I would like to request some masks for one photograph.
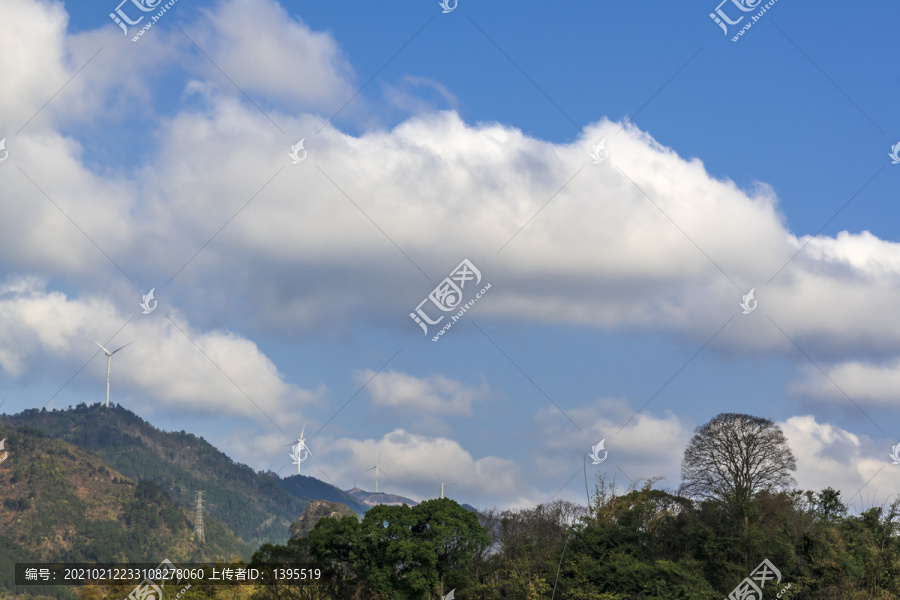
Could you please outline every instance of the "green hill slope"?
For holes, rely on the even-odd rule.
[[[12,590],[14,563],[29,561],[58,562],[158,562],[167,557],[173,560],[209,561],[234,555],[248,556],[254,550],[211,516],[204,519],[205,543],[195,540],[192,513],[176,505],[163,490],[150,481],[133,481],[110,467],[99,457],[65,442],[45,437],[41,431],[28,427],[15,428],[0,424],[0,439],[7,438],[8,458],[0,464],[0,590]]]
[[[194,506],[197,491],[203,490],[206,510],[248,543],[256,547],[265,543],[282,543],[290,537],[289,525],[302,513],[309,501],[286,492],[274,477],[253,471],[250,467],[237,463],[203,439],[184,432],[163,432],[123,407],[79,404],[75,409],[50,411],[33,409],[9,417],[0,417],[0,423],[29,426],[94,453],[119,472],[133,479],[149,479],[166,491],[177,504],[187,508]],[[318,481],[321,486],[334,487]]]

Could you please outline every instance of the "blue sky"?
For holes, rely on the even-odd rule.
[[[718,3],[549,5],[535,2],[460,3],[445,15],[436,1],[356,4],[178,0],[136,43],[130,40],[154,12],[121,5],[130,18],[148,15],[125,36],[109,17],[118,3],[9,1],[0,6],[0,27],[14,52],[1,55],[0,126],[10,156],[0,166],[0,386],[6,412],[102,400],[105,362],[92,341],[135,344],[113,358],[112,398],[163,429],[190,430],[253,468],[292,471],[286,448],[304,426],[313,458],[300,469],[344,487],[374,487],[367,469],[381,451],[387,490],[422,500],[440,493],[434,471],[454,485],[453,496],[479,506],[528,506],[557,497],[582,500],[584,453],[603,438],[610,458],[587,470],[634,480],[661,475],[663,488],[678,486],[680,456],[694,428],[726,410],[769,417],[783,427],[798,459],[796,478],[804,490],[836,486],[859,507],[881,502],[898,489],[898,468],[888,457],[898,435],[900,256],[895,199],[900,169],[888,155],[900,139],[900,72],[889,61],[899,7],[884,0],[859,11],[844,3],[778,1],[735,43],[730,37],[766,3],[729,1],[720,10],[741,22],[724,35],[710,17]],[[492,287],[438,342],[425,335],[408,315],[465,258]],[[158,309],[143,315],[137,303],[153,287]],[[753,287],[758,309],[744,315],[738,303]],[[302,138],[307,158],[293,165],[287,153]],[[595,165],[589,153],[604,138],[609,155]]]

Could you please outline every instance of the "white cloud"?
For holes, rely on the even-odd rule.
[[[818,491],[829,486],[841,491],[842,500],[858,509],[878,505],[896,490],[896,466],[890,463],[890,444],[870,441],[829,423],[821,423],[812,415],[790,417],[784,423],[779,423],[797,460],[798,469],[795,476],[801,489]]]
[[[344,460],[333,462],[328,456],[323,467],[337,482],[357,481],[357,485],[369,491],[374,491],[374,471],[367,472],[380,458],[380,467],[388,477],[379,479],[379,490],[424,499],[440,497],[440,484],[436,471],[446,483],[455,482],[453,488],[445,488],[445,494],[478,505],[492,504],[502,499],[508,500],[517,497],[525,488],[520,467],[515,461],[489,456],[476,459],[456,441],[445,437],[428,437],[396,428],[379,440],[372,439],[360,440],[349,438],[340,438],[327,445],[328,452],[350,455]]]
[[[450,415],[470,415],[473,402],[487,400],[490,395],[490,390],[483,378],[480,386],[470,386],[438,374],[422,378],[391,370],[378,373],[370,369],[356,371],[354,375],[359,385],[369,382],[366,387],[375,405],[420,413],[434,413]]]
[[[70,76],[68,58],[65,48],[65,32],[68,22],[68,15],[62,2],[38,2],[31,0],[8,0],[0,4],[0,30],[6,51],[0,53],[0,70],[4,75],[4,82],[0,89],[0,123],[4,132],[9,132],[14,126],[17,130],[35,113],[36,109],[48,100]]]
[[[411,114],[433,113],[437,107],[444,103],[453,110],[458,110],[459,102],[455,95],[441,83],[427,78],[406,75],[398,85],[382,84],[384,94],[390,105]],[[427,94],[428,90],[432,91],[431,97]],[[435,98],[440,98],[441,102],[435,102]]]
[[[662,418],[645,409],[635,416],[635,410],[625,399],[596,399],[590,404],[565,409],[566,414],[585,432],[579,432],[568,418],[552,405],[539,410],[535,419],[540,431],[537,444],[531,449],[534,454],[534,472],[542,477],[557,478],[587,464],[589,489],[593,487],[591,476],[602,472],[616,477],[627,486],[630,482],[658,477],[664,478],[659,485],[671,489],[677,488],[680,483],[680,465],[683,452],[692,435],[693,427],[669,411]],[[591,459],[584,456],[604,438],[607,459],[599,465],[593,465]]]
[[[79,382],[83,386],[95,386],[97,401],[105,400],[105,359],[93,340],[106,344],[111,335],[116,334],[109,344],[115,346],[136,342],[113,358],[112,403],[126,396],[153,399],[152,407],[215,415],[240,415],[264,422],[294,422],[295,407],[313,404],[324,394],[324,386],[314,391],[304,390],[286,382],[275,366],[253,342],[227,331],[197,331],[174,311],[168,319],[165,308],[146,317],[130,320],[107,299],[91,296],[71,299],[59,292],[47,292],[43,283],[35,279],[19,279],[0,285],[0,369],[13,380],[30,372],[45,375],[63,366],[75,373],[77,366],[93,356],[92,367],[88,372],[94,383]],[[39,359],[43,356],[53,359],[53,364]]]
[[[900,359],[894,359],[886,363],[876,364],[859,361],[846,362],[826,369],[827,377],[814,367],[810,366],[803,369],[803,377],[791,383],[788,389],[790,393],[798,396],[822,400],[845,402],[848,397],[858,404],[866,406],[895,406],[900,398]]]
[[[15,223],[15,227],[5,227],[0,240],[0,252],[11,271],[35,271],[74,276],[100,271],[107,276],[113,272],[118,279],[121,275],[103,252],[124,261],[129,258],[126,253],[116,253],[117,249],[129,242],[138,226],[130,217],[133,196],[124,189],[120,181],[114,178],[106,179],[88,171],[83,165],[80,145],[76,140],[53,133],[23,136],[9,143],[10,158],[2,167],[12,167],[0,174],[0,180],[11,201],[0,203],[0,219],[5,223]]]
[[[733,315],[738,317],[715,338],[711,347],[737,352],[778,350],[796,356],[796,349],[768,317],[810,353],[848,354],[867,348],[889,353],[900,348],[900,327],[875,318],[900,300],[900,286],[884,282],[890,262],[831,269],[813,254],[800,253],[770,285],[762,284],[792,258],[803,242],[784,229],[773,192],[762,185],[750,194],[708,176],[699,161],[682,159],[632,127],[615,136],[616,125],[605,122],[587,129],[581,142],[565,145],[543,142],[501,125],[467,125],[453,112],[413,118],[391,132],[370,132],[354,138],[329,129],[307,141],[310,158],[279,173],[202,256],[202,287],[214,288],[226,279],[239,295],[251,292],[265,307],[256,319],[299,331],[323,322],[348,328],[350,314],[393,315],[398,322],[464,257],[472,259],[492,285],[491,296],[478,304],[479,314],[529,322],[649,329],[704,342]],[[172,264],[215,230],[210,214],[222,223],[259,190],[285,161],[287,146],[279,146],[277,132],[250,135],[251,131],[266,131],[263,120],[232,100],[215,97],[216,113],[179,115],[167,132],[166,156],[155,176],[158,200],[154,230],[184,233],[170,248]],[[498,255],[498,251],[586,161],[588,140],[608,136],[612,164],[588,165]],[[752,315],[739,315],[739,298],[754,286],[760,308]],[[238,259],[259,266],[250,272],[222,276]],[[627,178],[631,178],[678,226],[673,225]],[[839,236],[834,245],[855,243],[855,236]],[[189,205],[173,200],[184,193],[193,199]],[[886,256],[895,251],[890,243],[882,243]],[[730,284],[716,264],[736,282]],[[223,156],[219,147],[236,151]]]
[[[208,21],[199,23],[198,43],[212,59],[238,86],[252,97],[256,95],[286,103],[294,109],[301,107],[339,107],[356,92],[349,83],[351,72],[348,63],[344,60],[334,39],[327,33],[313,31],[297,17],[290,16],[278,3],[271,0],[224,0],[213,10],[204,11]],[[213,64],[205,64],[208,79],[218,80],[221,75]]]
[[[240,92],[203,67],[203,78],[184,84],[190,106],[171,116],[157,115],[156,144],[143,167],[133,172],[88,170],[78,141],[34,124],[8,145],[34,181],[111,257],[137,280],[166,280],[200,248],[204,249],[174,283],[185,287],[184,310],[207,315],[212,328],[228,317],[255,331],[348,333],[354,318],[386,320],[418,336],[406,314],[464,256],[476,263],[492,286],[491,295],[478,304],[479,314],[524,322],[649,330],[704,343],[732,316],[737,317],[711,342],[711,348],[731,352],[797,352],[785,333],[816,358],[849,361],[866,352],[894,358],[900,353],[900,321],[883,319],[900,301],[900,246],[865,233],[799,238],[786,229],[774,191],[762,183],[747,191],[710,176],[699,159],[684,159],[635,127],[604,121],[588,126],[573,143],[549,143],[502,124],[466,124],[455,112],[423,113],[389,131],[372,130],[353,137],[329,127],[315,135],[323,119],[306,111],[348,92],[346,69],[332,37],[309,29],[271,1],[226,0],[217,11],[190,25],[207,52],[250,94],[298,101],[267,112],[288,132],[307,132],[308,160],[289,166],[286,154],[291,144]],[[64,273],[85,286],[121,277],[102,256],[8,161],[0,172],[4,187],[24,202],[0,203],[0,219],[21,224],[0,240],[5,266],[17,272]],[[66,16],[60,5],[14,0],[0,9],[36,34],[20,38],[25,56],[43,69],[14,67],[2,99],[26,119],[56,90],[46,86],[47,72],[64,79],[75,71],[70,47],[86,48],[117,31],[112,25],[65,40]],[[142,75],[162,72],[173,58],[164,52],[158,62],[129,69],[86,69],[51,106],[56,120],[70,108],[79,115],[100,114],[119,85],[140,97]],[[168,35],[164,28],[109,54],[110,60]],[[604,136],[611,156],[605,164],[593,165],[587,152]],[[738,301],[753,286],[760,305],[752,315],[739,315]],[[260,309],[234,316],[233,303],[252,304]],[[787,267],[768,286],[764,283],[787,262]]]
[[[10,136],[8,147],[14,147],[21,139],[47,132],[64,124],[113,116],[129,120],[152,108],[149,89],[172,61],[179,59],[178,44],[187,44],[183,37],[155,28],[152,36],[144,36],[139,45],[124,39],[119,29],[109,19],[97,30],[68,34],[69,16],[64,3],[51,0],[6,0],[0,4],[0,34],[8,51],[0,53],[0,70],[4,75],[4,84],[0,90],[0,137]],[[100,19],[105,19],[115,4],[110,7],[93,5],[89,8]],[[45,159],[53,160],[54,154],[46,153]]]
[[[897,285],[900,280],[900,243],[881,240],[866,230],[856,235],[841,231],[835,238],[803,236],[800,241],[808,244],[805,251],[810,258],[837,267],[843,267],[850,271],[858,271],[873,277],[890,279],[885,284]]]

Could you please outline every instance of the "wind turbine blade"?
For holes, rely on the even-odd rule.
[[[440,483],[441,481],[442,483],[441,478],[437,471],[435,471],[437,477]]]
[[[130,342],[130,343],[123,345],[125,346],[120,347],[112,352],[110,355],[114,354],[124,348],[134,343],[135,342]]]
[[[386,477],[391,478],[382,470],[384,469],[379,469],[381,474],[385,476]]]
[[[105,347],[95,340],[95,342],[108,356],[112,354],[105,348]]]
[[[379,454],[378,461],[377,459],[376,465],[380,464],[380,460],[382,453],[382,451],[380,451]]]
[[[374,466],[370,468],[365,470],[367,472],[377,468],[377,467]]]

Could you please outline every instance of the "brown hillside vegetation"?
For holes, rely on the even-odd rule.
[[[290,529],[292,539],[306,537],[320,519],[325,517],[339,519],[345,516],[357,517],[356,513],[346,505],[334,502],[317,500],[310,503],[300,517],[299,517],[291,524]]]
[[[47,562],[160,562],[164,557],[173,560],[201,560],[229,556],[232,552],[247,556],[249,547],[215,519],[205,518],[206,542],[202,544],[195,539],[191,513],[173,503],[166,493],[150,481],[133,481],[112,468],[99,457],[63,441],[46,437],[41,431],[27,427],[15,428],[0,424],[0,439],[6,438],[7,459],[0,466],[0,591],[11,588],[14,563],[29,560]]]

